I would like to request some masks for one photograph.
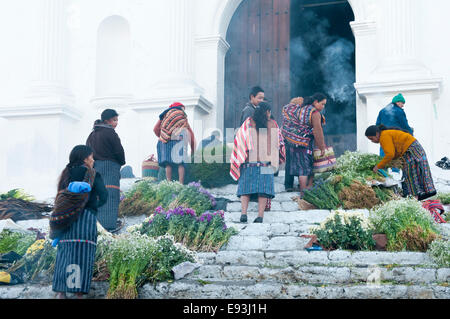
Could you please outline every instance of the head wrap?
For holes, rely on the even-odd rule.
[[[170,108],[175,107],[181,107],[179,106],[184,107],[184,106],[182,103],[178,102],[174,102],[171,106],[170,104]]]

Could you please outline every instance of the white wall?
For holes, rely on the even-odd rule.
[[[156,152],[156,139],[152,130],[158,115],[176,96],[169,95],[156,103],[151,91],[165,76],[169,67],[170,40],[169,35],[170,12],[166,1],[120,0],[81,0],[68,2],[70,42],[68,73],[69,77],[69,88],[75,97],[74,107],[82,113],[78,121],[67,120],[65,116],[35,117],[22,120],[5,120],[1,118],[1,107],[19,105],[29,89],[36,52],[38,0],[2,1],[0,5],[0,135],[9,139],[0,149],[0,192],[19,186],[42,198],[51,197],[58,173],[66,163],[71,148],[78,144],[84,144],[93,124],[104,108],[115,108],[120,114],[117,131],[125,148],[127,163],[133,167],[135,175],[141,175],[141,162],[146,156]],[[432,5],[426,0],[415,0],[421,14],[417,19],[418,59],[430,70],[432,75],[443,78],[441,89],[435,101],[436,109],[432,104],[432,97],[426,94],[406,93],[407,103],[405,110],[411,125],[418,130],[418,137],[427,149],[433,149],[433,161],[450,154],[450,140],[447,136],[447,122],[450,117],[450,94],[447,89],[450,78],[449,56],[450,42],[445,40],[445,32],[450,30],[450,21],[446,15],[450,8],[448,0],[433,0]],[[225,39],[228,23],[241,0],[191,0],[194,7],[194,79],[204,91],[203,96],[212,106],[209,116],[194,105],[190,106],[190,116],[203,120],[203,128],[219,126],[223,112],[224,58],[228,48]],[[380,59],[379,24],[370,36],[357,38],[357,82],[364,83],[373,81],[373,71]],[[358,132],[365,130],[365,125],[375,121],[377,112],[394,94],[389,91],[358,100]],[[124,23],[120,29],[123,36],[114,43],[124,50],[110,55],[106,53],[111,47],[111,42],[99,46],[99,29],[104,21],[113,16]],[[380,23],[377,2],[369,0],[351,0],[352,6],[359,20]],[[369,144],[361,138],[357,146],[363,150],[369,149]],[[126,58],[128,67],[115,61]],[[145,106],[145,111],[137,111],[138,106]],[[370,150],[377,151],[377,146],[371,145]],[[49,184],[47,189],[38,185]],[[196,136],[198,142],[204,136]]]

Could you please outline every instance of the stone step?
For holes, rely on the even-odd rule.
[[[151,285],[146,285],[139,290],[140,298],[149,298],[153,299],[164,298],[189,299],[450,299],[450,287],[436,284],[422,285],[367,284],[361,285],[313,285],[270,283],[260,283],[254,284],[246,282],[233,284],[223,283],[194,282],[183,280],[168,284],[169,283],[158,284],[155,288]]]
[[[244,236],[240,235],[236,235],[231,237],[228,243],[221,248],[221,250],[234,251],[246,251],[251,250],[270,251],[303,250],[305,246],[309,240],[308,238],[302,238],[298,236],[276,236],[272,237],[266,236],[256,236],[250,235]]]
[[[279,268],[248,266],[232,266],[204,265],[186,277],[186,279],[213,282],[231,282],[250,281],[255,283],[262,282],[272,282],[288,284],[298,283],[309,284],[339,284],[366,283],[371,280],[379,282],[389,281],[398,284],[419,284],[448,283],[450,280],[450,268],[443,268],[439,269],[433,268],[394,267],[390,268],[380,267],[340,267],[318,266],[307,266]]]
[[[295,211],[290,212],[282,211],[270,211],[264,213],[264,220],[263,224],[270,223],[300,224],[306,223],[307,224],[319,224],[323,221],[330,215],[330,211],[326,210],[318,210],[300,211]],[[224,217],[226,223],[240,223],[241,210],[234,212],[226,211]],[[256,210],[254,211],[248,211],[248,220],[247,225],[252,224],[254,220],[258,215]]]
[[[138,289],[140,299],[251,299],[450,299],[450,287],[436,284],[416,285],[397,285],[390,283],[373,284],[321,285],[287,284],[269,282],[252,283],[248,282],[236,282],[231,284],[226,282],[211,283],[204,281],[181,280],[170,283],[160,283],[155,286],[151,284],[147,284]],[[55,294],[50,283],[46,285],[27,285],[5,286],[0,287],[0,299],[55,299]],[[93,282],[88,297],[90,299],[105,299],[109,286],[107,282]],[[68,298],[73,298],[70,294]]]
[[[390,252],[368,251],[356,251],[354,252],[341,250],[329,251],[317,251],[309,252],[303,249],[296,251],[272,252],[257,251],[255,250],[230,251],[208,252],[197,253],[197,257],[200,263],[204,265],[235,266],[257,266],[276,267],[280,268],[291,267],[297,268],[303,266],[330,266],[353,267],[367,267],[371,266],[390,267],[418,267],[437,268],[427,253],[415,252]]]

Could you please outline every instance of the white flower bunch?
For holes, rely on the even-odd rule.
[[[336,220],[336,216],[340,216],[341,220],[341,223],[345,225],[350,225],[351,223],[351,219],[356,218],[360,220],[362,228],[366,230],[370,229],[372,227],[368,219],[369,218],[366,218],[364,214],[360,212],[351,212],[340,210],[336,210],[331,212],[331,213],[325,220],[321,222],[320,226],[317,226],[310,228],[310,232],[313,233],[318,230],[325,230],[327,222]],[[332,233],[331,229],[327,232]]]
[[[175,242],[175,238],[172,235],[166,234],[162,236],[156,238],[156,242],[157,242],[163,239],[167,239],[171,241],[175,249],[179,250],[182,253],[193,258],[196,261],[194,262],[198,262],[198,258],[197,253],[189,249],[184,245],[180,243]]]
[[[129,233],[140,232],[142,229],[142,224],[137,224],[135,225],[130,226],[125,230]]]

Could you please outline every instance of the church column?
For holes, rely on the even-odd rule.
[[[59,97],[72,98],[72,94],[68,87],[68,44],[69,34],[67,24],[67,1],[55,0],[41,0],[41,5],[39,17],[39,25],[36,58],[33,72],[34,76],[27,97]]]
[[[203,94],[203,89],[194,81],[194,34],[192,1],[188,0],[167,0],[167,5],[169,12],[169,22],[168,20],[169,32],[168,61],[168,74],[154,87],[155,93],[159,92],[161,96],[165,96],[171,92],[172,95],[194,95]]]
[[[413,77],[418,78],[431,75],[425,67],[417,58],[417,45],[416,40],[417,34],[416,21],[412,20],[419,16],[416,12],[417,6],[412,0],[382,0],[381,5],[380,46],[380,51],[381,60],[376,72],[384,74],[390,73],[389,77],[393,79],[402,78],[409,78]]]

